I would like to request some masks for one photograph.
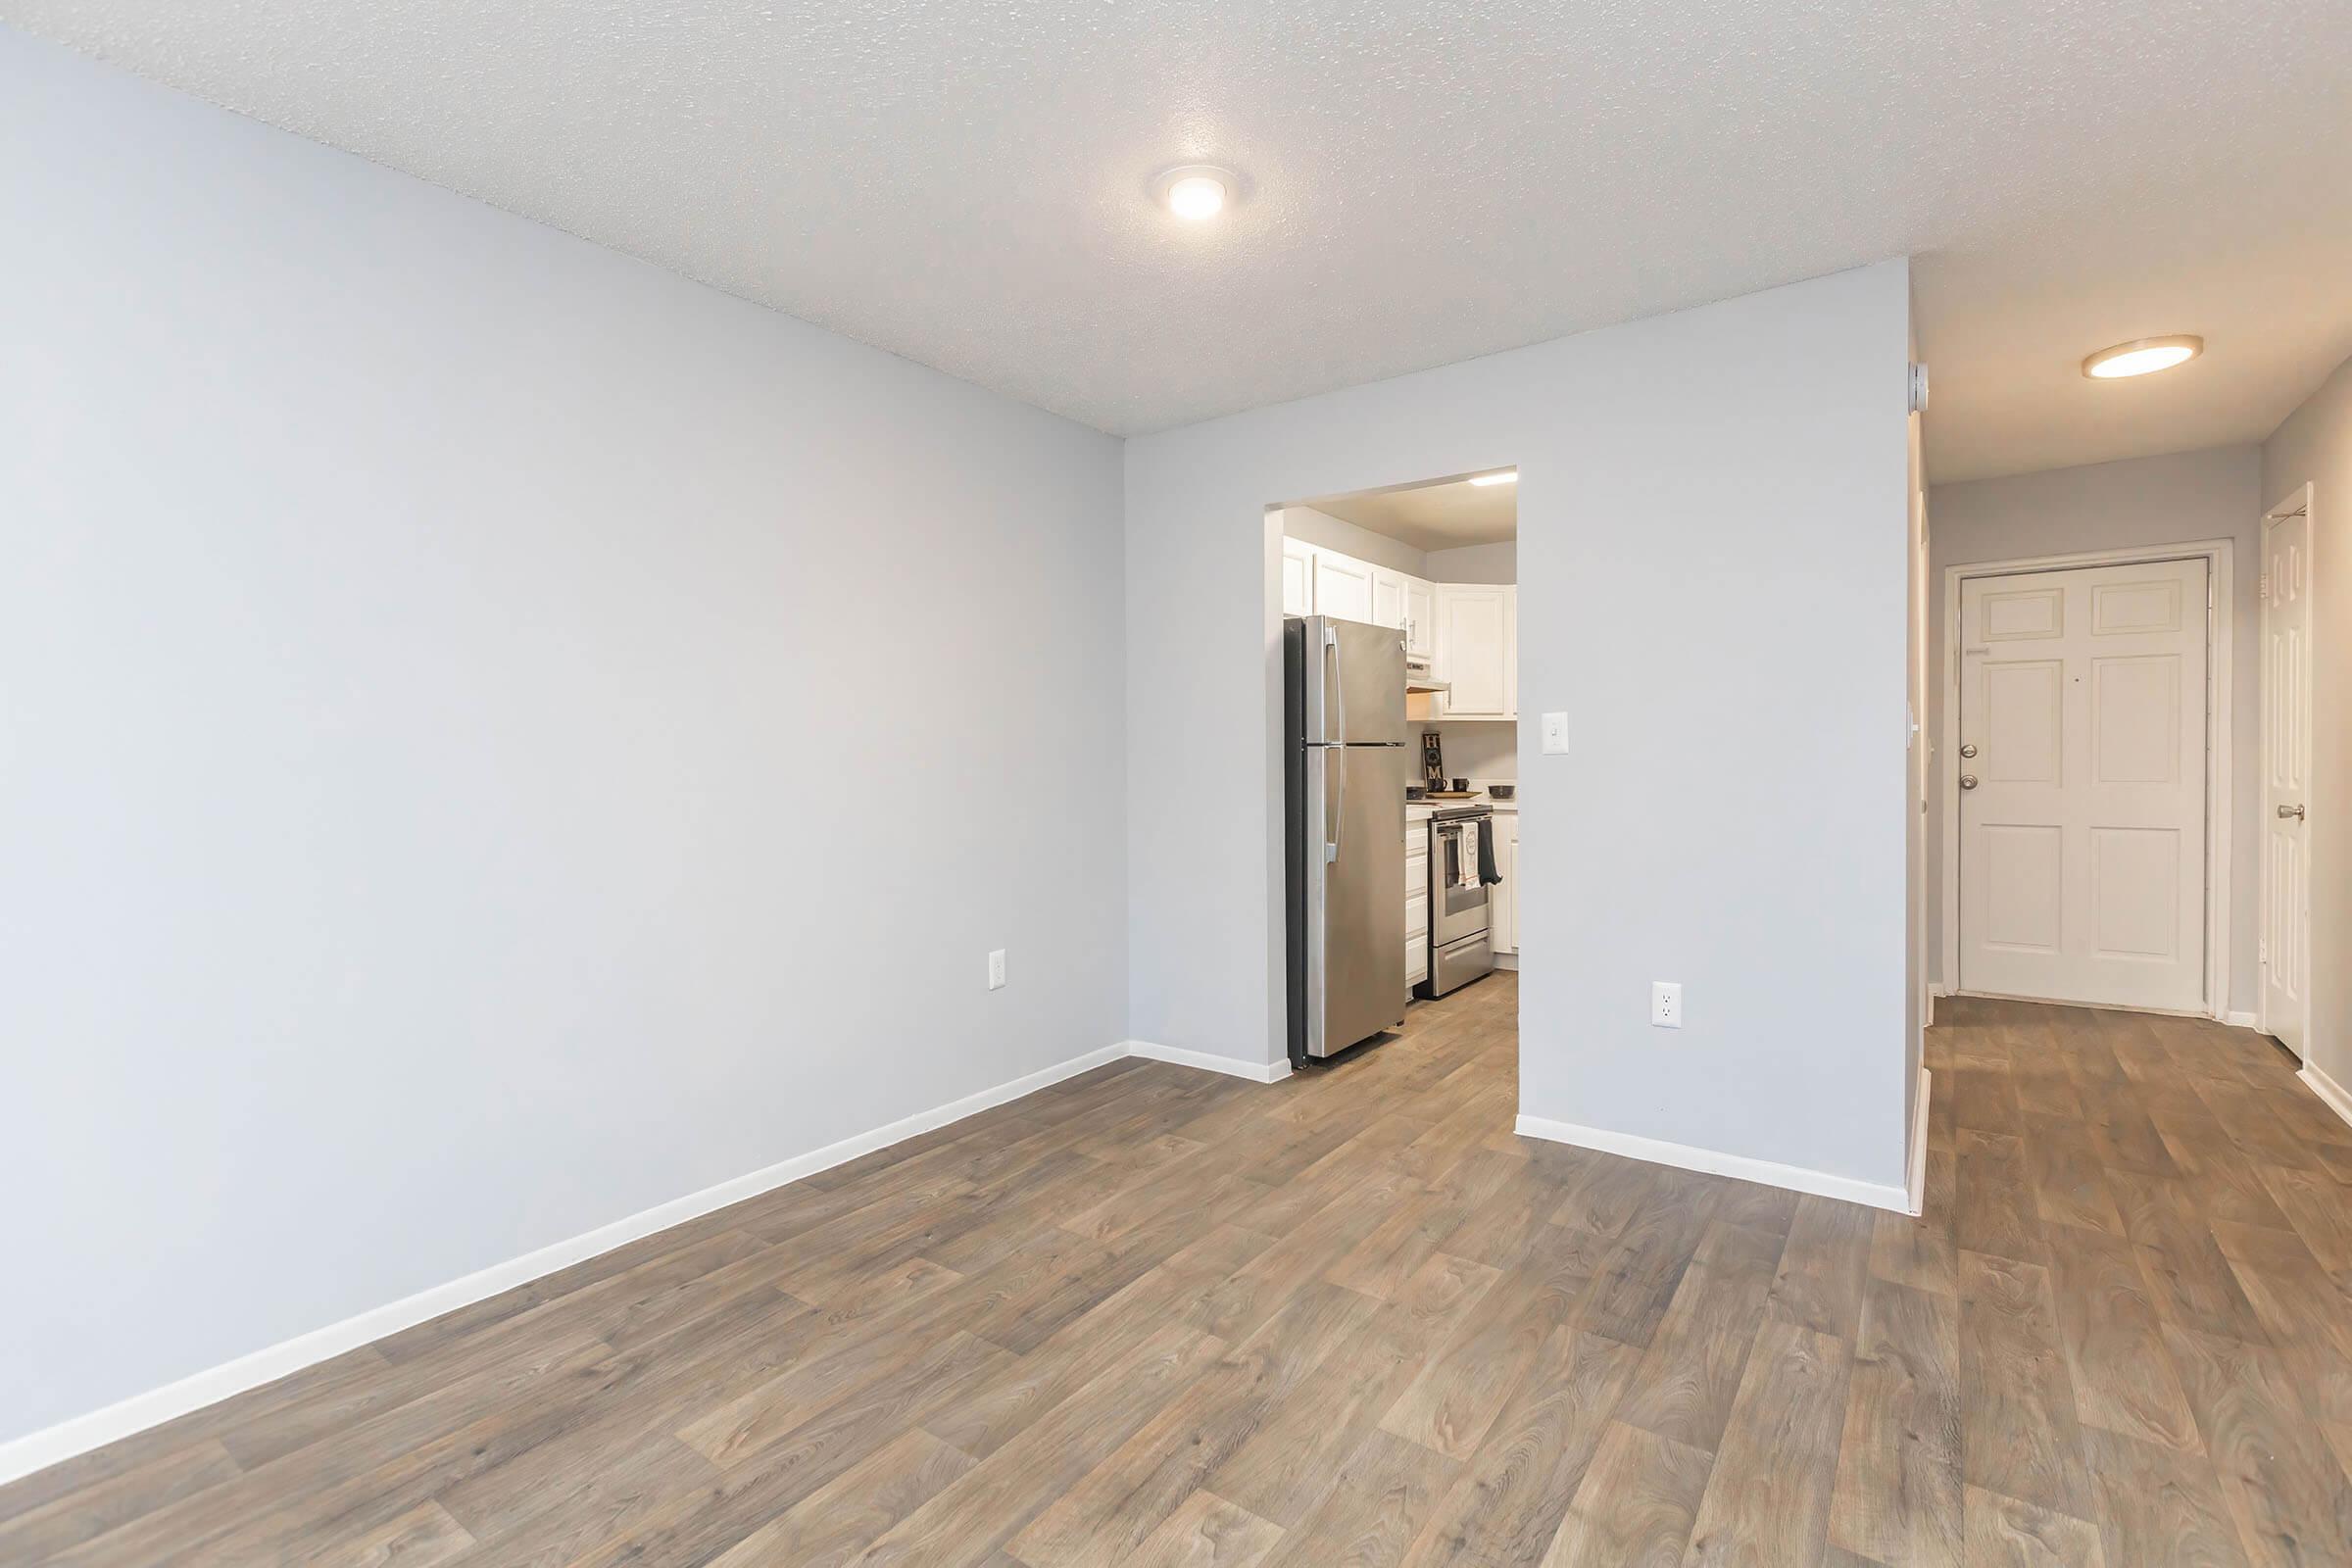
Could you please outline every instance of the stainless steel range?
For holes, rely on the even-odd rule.
[[[1491,890],[1482,878],[1482,861],[1492,863],[1493,811],[1484,806],[1438,812],[1428,823],[1429,926],[1430,959],[1427,978],[1415,988],[1424,997],[1440,997],[1491,972],[1494,966],[1491,938]]]

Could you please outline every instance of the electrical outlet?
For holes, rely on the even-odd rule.
[[[1002,989],[1006,983],[1006,950],[995,950],[988,955],[988,989]]]
[[[1656,1027],[1680,1029],[1683,1019],[1682,988],[1681,983],[1658,981],[1652,984],[1651,997],[1650,1023]]]

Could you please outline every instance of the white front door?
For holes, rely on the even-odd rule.
[[[2311,945],[2310,916],[2308,793],[2312,755],[2312,613],[2310,589],[2311,526],[2307,508],[2265,519],[2263,545],[2262,657],[2263,853],[2261,875],[2262,1028],[2304,1058]]]
[[[1962,588],[1959,783],[1961,987],[1967,991],[2131,1007],[2204,1011],[2208,563],[2197,560],[1965,579]]]

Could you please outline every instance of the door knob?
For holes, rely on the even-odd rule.
[[[1974,774],[1962,774],[1959,780],[1960,787],[1964,790],[1973,790],[1978,787],[1979,781]]]
[[[1961,746],[1959,754],[1963,759],[1974,759],[1979,755],[1978,748],[1974,743],[1966,743]]]
[[[2303,820],[2306,816],[2306,807],[2300,804],[2290,806],[2280,805],[2276,808],[2278,817],[2283,819],[2288,818]]]

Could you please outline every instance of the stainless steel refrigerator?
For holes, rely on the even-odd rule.
[[[1285,620],[1289,1046],[1293,1061],[1328,1056],[1402,1020],[1407,1006],[1404,891],[1404,793],[1411,763],[1405,713],[1405,661],[1401,631],[1331,617],[1309,616]]]

